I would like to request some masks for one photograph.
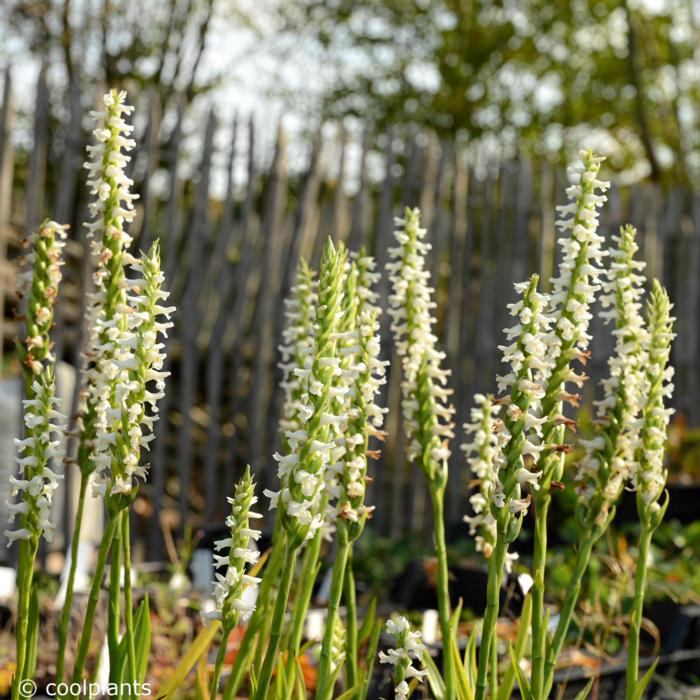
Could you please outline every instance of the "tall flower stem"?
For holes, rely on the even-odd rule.
[[[64,600],[58,632],[58,646],[56,680],[58,684],[63,681],[65,665],[65,652],[70,622],[79,549],[80,538],[89,474],[81,473],[78,501],[71,544],[71,559]]]
[[[267,634],[265,625],[270,617],[269,612],[269,606],[274,584],[276,584],[284,559],[286,532],[280,525],[277,517],[273,538],[274,543],[265,570],[265,574],[262,579],[256,604],[256,609],[251,617],[225,686],[223,696],[224,700],[232,700],[243,681],[250,662],[256,640],[267,639]]]
[[[274,543],[268,566],[262,581],[255,611],[251,619],[249,627],[252,637],[257,636],[255,651],[253,659],[253,666],[258,674],[262,663],[266,642],[268,638],[271,621],[270,609],[273,604],[271,598],[283,565],[286,546],[286,531],[280,527],[278,540]],[[239,669],[238,654],[231,673],[231,679],[238,678],[239,685],[243,680],[246,670],[244,666]]]
[[[496,627],[499,611],[499,600],[507,548],[505,533],[499,533],[494,549],[489,560],[487,590],[487,603],[482,626],[482,633],[481,637],[475,696],[475,700],[482,700],[486,697],[486,693],[489,682],[489,676],[490,662],[495,663],[494,655],[496,636]]]
[[[218,690],[227,649],[229,636],[233,628],[229,625],[223,627],[221,643],[217,654],[210,690],[210,697],[212,700],[216,700],[218,694]]]
[[[431,487],[431,494],[433,513],[433,521],[434,543],[438,563],[437,580],[437,592],[439,613],[443,650],[443,667],[445,686],[445,699],[454,698],[455,688],[451,642],[450,620],[451,612],[449,593],[449,577],[444,522],[444,487],[440,488]]]
[[[267,700],[272,675],[276,661],[284,620],[286,608],[296,563],[297,549],[288,541],[286,546],[278,593],[274,608],[268,646],[259,678],[257,687],[253,696],[253,700]]]
[[[316,700],[329,700],[332,695],[334,683],[333,662],[333,639],[337,621],[348,559],[351,546],[344,528],[341,524],[338,531],[338,552],[334,563],[327,615],[321,654]]]
[[[107,561],[119,520],[115,517],[110,517],[101,543],[95,568],[93,575],[91,588],[81,634],[79,642],[71,682],[78,682],[82,680],[85,663],[89,649],[96,611],[99,599]]]
[[[16,670],[12,694],[13,700],[20,698],[20,684],[26,673],[27,644],[28,634],[29,610],[33,577],[33,565],[38,548],[38,538],[32,538],[31,540],[21,543],[20,555],[22,559],[20,571],[23,571],[20,581],[17,620],[16,645],[17,654],[16,659]]]
[[[541,493],[535,497],[536,508],[533,565],[533,584],[532,593],[533,597],[532,628],[532,670],[531,687],[535,698],[543,697],[545,649],[547,633],[544,606],[544,588],[546,569],[547,545],[547,530],[548,512],[551,501],[551,496],[547,488],[543,488]]]
[[[121,612],[121,584],[122,570],[121,521],[118,513],[110,518],[115,524],[114,534],[115,546],[111,548],[108,597],[108,630],[107,634],[110,668],[110,680],[118,681],[114,675],[118,667]]]
[[[135,680],[136,668],[133,611],[133,604],[131,574],[130,520],[130,513],[128,509],[124,509],[121,514],[121,532],[123,548],[124,566],[124,596],[125,618],[125,632],[127,643],[127,654],[129,673],[130,679]]]
[[[563,603],[559,615],[559,619],[552,639],[546,650],[545,659],[544,692],[543,697],[548,697],[553,683],[553,678],[556,661],[566,638],[576,604],[579,597],[583,578],[588,568],[593,547],[598,538],[584,533],[578,544],[577,556],[574,570],[568,583]]]
[[[348,553],[344,583],[344,598],[347,612],[346,617],[346,680],[348,689],[356,686],[358,681],[358,651],[357,610],[355,584],[353,569],[353,552],[351,548]]]
[[[304,625],[313,592],[313,587],[317,578],[319,567],[319,560],[321,544],[321,533],[320,529],[309,543],[304,553],[299,581],[300,586],[297,597],[294,601],[294,608],[287,647],[291,659],[298,656],[302,638]]]
[[[635,580],[635,586],[631,618],[626,669],[626,700],[633,700],[637,689],[639,662],[639,642],[643,613],[643,608],[647,574],[647,564],[653,532],[653,528],[648,527],[643,523],[640,535]]]

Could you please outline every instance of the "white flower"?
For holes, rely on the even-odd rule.
[[[412,678],[417,678],[420,682],[427,672],[412,665],[413,660],[419,661],[422,666],[422,658],[425,651],[420,632],[412,631],[407,619],[402,616],[396,616],[386,622],[386,632],[395,638],[395,648],[390,648],[385,652],[379,651],[379,662],[385,664],[391,664],[394,668],[395,700],[400,700],[407,697],[408,687],[405,679]]]
[[[644,401],[640,422],[640,435],[632,481],[634,486],[642,497],[641,507],[638,499],[639,516],[657,526],[656,517],[660,510],[659,501],[665,487],[666,475],[664,456],[667,430],[672,409],[665,407],[664,400],[673,390],[673,368],[667,366],[672,341],[675,336],[672,329],[675,319],[670,315],[671,307],[666,290],[654,279],[647,315],[648,338],[642,390]]]
[[[406,208],[404,219],[396,219],[395,235],[398,245],[388,250],[391,260],[386,266],[392,285],[388,311],[392,318],[391,329],[394,334],[396,350],[402,360],[403,374],[402,386],[404,422],[409,441],[407,453],[411,460],[426,452],[433,453],[434,446],[442,446],[438,459],[432,459],[442,464],[422,465],[429,480],[444,480],[446,476],[446,461],[449,456],[447,440],[453,436],[451,420],[455,409],[446,403],[451,391],[446,387],[449,374],[442,366],[446,355],[437,349],[437,338],[433,332],[435,303],[432,298],[434,291],[429,284],[430,274],[425,265],[425,258],[431,246],[424,241],[426,230],[420,227],[420,211]],[[420,425],[420,405],[428,401],[431,405],[430,417],[425,425]],[[426,441],[433,443],[430,448]]]
[[[16,540],[39,539],[42,535],[48,541],[52,541],[54,529],[51,517],[53,495],[63,477],[55,473],[49,466],[51,462],[61,464],[64,456],[60,441],[52,439],[52,435],[65,431],[65,417],[56,410],[55,384],[53,370],[48,368],[32,382],[28,393],[35,398],[23,400],[26,437],[16,442],[20,452],[18,459],[22,478],[9,477],[13,496],[21,495],[21,502],[7,505],[10,512],[8,520],[11,524],[19,515],[21,525],[17,531],[5,531],[9,546]]]
[[[641,312],[644,278],[640,273],[646,264],[633,258],[639,248],[635,241],[636,229],[626,225],[613,239],[615,246],[610,249],[610,262],[602,287],[600,316],[607,322],[614,321],[615,350],[608,360],[609,376],[601,381],[605,396],[596,402],[596,412],[601,421],[600,433],[591,440],[579,440],[586,452],[578,471],[579,493],[587,513],[597,492],[603,493],[607,503],[616,500],[629,473],[629,468],[639,443],[639,415],[643,402],[645,356],[644,347],[647,341],[647,334]],[[598,514],[590,512],[589,516],[595,518]],[[601,512],[608,512],[605,504]]]
[[[256,541],[261,535],[260,531],[249,527],[250,519],[261,518],[260,514],[251,511],[251,507],[258,501],[253,492],[255,488],[248,465],[242,478],[236,485],[233,498],[227,498],[232,507],[231,514],[225,521],[230,530],[230,536],[215,543],[215,551],[228,551],[228,555],[214,555],[214,565],[216,569],[223,567],[226,573],[215,573],[214,597],[216,602],[216,611],[207,615],[211,619],[218,619],[231,629],[241,620],[246,622],[255,609],[250,592],[246,588],[256,588],[261,580],[246,573],[246,566],[252,566],[258,561],[259,552],[251,547],[251,540]]]

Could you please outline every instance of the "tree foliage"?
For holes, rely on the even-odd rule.
[[[697,128],[699,87],[697,9],[693,0],[597,0],[520,0],[333,0],[301,0],[285,10],[286,31],[305,34],[326,57],[336,62],[337,76],[327,96],[326,111],[331,116],[360,115],[380,125],[410,121],[422,123],[439,132],[460,132],[469,140],[510,152],[522,148],[560,160],[583,136],[612,153],[612,165],[633,175],[693,182],[700,174]]]

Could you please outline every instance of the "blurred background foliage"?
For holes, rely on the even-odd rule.
[[[181,98],[189,102],[201,95],[255,92],[259,104],[282,99],[284,109],[316,124],[327,118],[358,117],[378,130],[424,125],[443,135],[458,135],[478,153],[496,157],[530,154],[561,164],[583,140],[610,153],[610,164],[628,180],[644,179],[694,185],[700,177],[700,138],[698,130],[700,95],[700,4],[695,0],[377,0],[163,0],[145,3],[132,0],[5,0],[0,15],[9,39],[0,51],[6,61],[18,50],[62,67],[65,79],[130,85],[158,91],[164,110]]]

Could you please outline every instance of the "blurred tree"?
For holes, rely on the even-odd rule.
[[[698,0],[299,0],[282,8],[285,31],[309,38],[325,60],[336,62],[336,78],[326,97],[325,110],[331,116],[357,114],[383,125],[412,121],[425,124],[441,133],[457,131],[486,148],[509,152],[524,148],[560,160],[572,145],[581,143],[584,134],[612,154],[612,165],[634,177],[648,175],[655,180],[696,181],[700,178],[698,111],[700,83],[700,46],[696,12],[700,11]]]
[[[207,38],[216,15],[250,26],[249,18],[237,9],[238,3],[232,3],[217,11],[214,0],[156,0],[149,2],[133,0],[5,0],[0,11],[3,25],[17,43],[48,63],[62,62],[69,82],[76,81],[85,86],[98,81],[108,85],[124,85],[146,92],[156,90],[165,110],[176,100],[185,99],[188,103],[198,94],[208,91],[218,83],[220,74],[204,80],[203,58],[207,49]]]

